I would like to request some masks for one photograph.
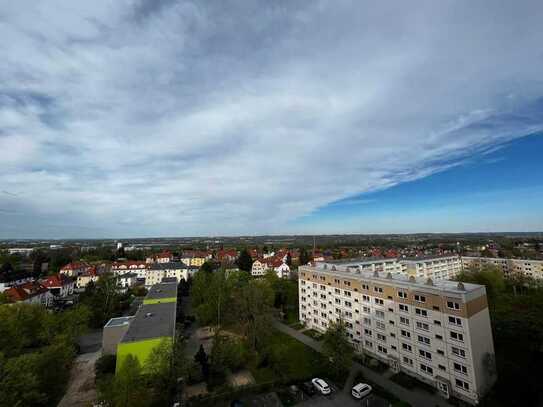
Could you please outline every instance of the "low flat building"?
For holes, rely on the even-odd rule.
[[[123,317],[114,318],[110,319],[103,329],[102,344],[102,354],[116,354],[117,350],[117,346],[122,339],[125,334],[128,330],[130,323],[134,317],[132,316],[127,316]]]
[[[446,398],[452,396],[476,405],[497,379],[491,369],[495,359],[492,334],[485,287],[480,285],[408,276],[401,272],[370,271],[371,267],[349,262],[333,262],[299,267],[299,318],[307,327],[324,332],[331,322],[344,321],[347,328],[348,335],[357,352],[368,354],[386,363],[395,371],[401,371],[433,386]]]
[[[175,339],[177,287],[177,283],[167,281],[152,286],[133,319],[130,321],[128,329],[119,342],[117,348],[117,370],[121,367],[124,360],[129,353],[137,358],[144,369],[150,355],[155,348],[164,342],[172,346]]]

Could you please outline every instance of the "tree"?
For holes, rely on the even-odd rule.
[[[203,345],[200,345],[200,347],[197,353],[195,354],[194,359],[196,362],[200,364],[203,376],[207,379],[209,375],[209,368],[208,357],[203,347]]]
[[[309,254],[307,252],[305,248],[303,248],[300,250],[299,259],[299,265],[306,265],[310,260]]]
[[[108,404],[112,407],[133,407],[131,406],[141,407],[149,405],[149,401],[147,397],[147,390],[144,385],[141,368],[138,359],[130,354],[125,358],[121,367],[115,376],[109,388],[105,388],[103,397]]]
[[[292,257],[290,253],[291,252],[288,252],[286,257],[286,261],[285,262],[289,267],[292,266]]]
[[[331,322],[327,330],[323,336],[323,353],[329,362],[329,367],[335,378],[339,378],[343,374],[350,369],[354,353],[354,349],[347,338],[347,331],[343,319],[338,322]]]
[[[240,253],[240,254],[236,262],[237,265],[239,269],[243,271],[250,272],[252,268],[252,264],[253,262],[252,258],[247,250],[248,249],[243,249]]]

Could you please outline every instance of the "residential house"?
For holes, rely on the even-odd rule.
[[[138,274],[129,272],[124,274],[120,275],[117,277],[118,285],[123,288],[129,288],[137,284],[138,278]]]
[[[90,267],[85,273],[77,276],[76,284],[76,288],[79,289],[84,289],[91,282],[95,283],[97,282],[99,278],[99,274],[97,271],[96,267]]]
[[[49,290],[38,282],[28,282],[8,288],[5,293],[11,302],[19,302],[42,305],[48,307],[52,305],[53,301],[53,296]]]
[[[89,264],[82,262],[72,262],[60,268],[60,273],[63,274],[67,275],[69,277],[77,277],[78,275],[85,274],[91,266]]]
[[[75,286],[74,280],[64,274],[57,273],[59,274],[52,275],[45,278],[40,281],[42,285],[48,289],[54,297],[62,298],[73,294]]]

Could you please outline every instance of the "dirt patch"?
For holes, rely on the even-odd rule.
[[[101,351],[83,354],[78,356],[75,361],[70,374],[70,379],[67,392],[57,407],[84,407],[91,406],[96,399],[95,376],[95,366],[96,360],[100,357]]]

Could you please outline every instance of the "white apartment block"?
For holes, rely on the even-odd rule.
[[[431,256],[411,258],[399,259],[403,267],[403,272],[409,276],[413,276],[419,278],[430,278],[435,281],[444,280],[449,280],[454,277],[462,271],[462,263],[460,257],[457,255],[451,255],[447,256]]]
[[[461,259],[463,268],[466,269],[472,267],[480,268],[484,265],[493,265],[498,267],[502,271],[505,276],[518,273],[535,279],[543,279],[543,260],[529,260],[517,259],[497,258],[475,257],[462,257]]]
[[[395,371],[401,371],[436,387],[445,398],[452,396],[475,405],[496,380],[492,367],[494,363],[494,349],[485,286],[441,280],[437,281],[407,276],[403,274],[376,270],[372,272],[350,262],[329,263],[319,263],[314,266],[300,266],[299,271],[299,317],[308,327],[324,332],[331,321],[343,320],[347,327],[349,337],[358,352],[364,352],[386,363]]]
[[[389,272],[393,274],[402,274],[419,278],[431,278],[435,281],[444,280],[449,280],[462,271],[462,263],[460,257],[456,255],[444,256],[435,256],[431,256],[408,258],[365,258],[341,261],[338,262],[345,266],[347,265],[351,267],[358,266],[362,271],[379,272]],[[328,262],[316,262],[316,264],[333,264],[337,261],[330,261]]]
[[[163,278],[176,278],[179,283],[183,278],[186,282],[188,279],[188,267],[184,263],[178,262],[169,262],[167,263],[155,263],[149,264],[146,270],[145,277],[145,286],[150,286],[161,283]]]

